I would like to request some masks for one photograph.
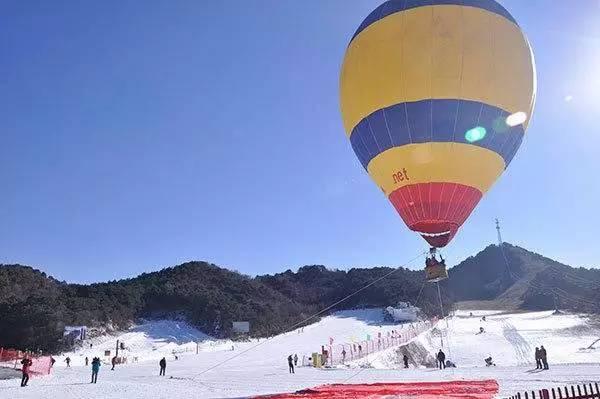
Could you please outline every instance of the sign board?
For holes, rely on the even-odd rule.
[[[111,355],[111,351],[109,350],[105,350],[104,355],[105,356],[109,356]]]
[[[87,327],[85,326],[64,326],[63,336],[71,338],[73,340],[82,340],[86,339],[87,333]]]
[[[233,322],[233,332],[240,333],[249,333],[250,329],[250,323],[246,321],[236,321],[238,322]]]

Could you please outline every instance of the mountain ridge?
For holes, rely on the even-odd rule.
[[[423,272],[401,268],[380,267],[331,270],[321,265],[303,266],[295,272],[288,270],[281,273],[251,277],[204,262],[187,262],[180,265],[115,281],[90,284],[71,284],[60,281],[28,266],[0,265],[0,311],[3,321],[0,325],[0,346],[57,350],[62,346],[62,332],[65,325],[113,325],[115,329],[124,329],[141,317],[161,318],[182,317],[205,332],[218,337],[233,336],[232,322],[242,320],[251,321],[253,336],[270,336],[284,331],[292,326],[317,321],[308,317],[334,304],[329,310],[389,306],[401,301],[416,302],[429,315],[440,313],[436,286],[424,283]],[[513,245],[504,244],[502,248],[493,244],[448,270],[450,278],[440,284],[446,315],[452,306],[470,301],[486,301],[487,305],[510,309],[553,309],[556,300],[561,307],[584,312],[599,312],[600,270],[573,268]],[[377,279],[382,279],[377,284],[363,288]]]

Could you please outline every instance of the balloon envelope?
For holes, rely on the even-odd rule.
[[[388,198],[409,228],[419,233],[432,247],[442,247],[448,244],[484,195],[511,162],[522,141],[534,107],[536,80],[533,55],[529,44],[517,23],[507,10],[493,0],[390,0],[382,4],[365,19],[352,38],[346,52],[340,76],[340,102],[345,130],[356,155],[373,180]]]

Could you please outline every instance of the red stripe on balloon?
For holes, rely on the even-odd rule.
[[[481,199],[482,194],[478,189],[465,185],[455,183],[433,182],[408,185],[396,190],[389,195],[389,199],[409,228],[417,232],[433,234],[437,234],[450,231],[447,237],[424,237],[432,246],[443,247],[453,238],[459,228],[466,220]]]

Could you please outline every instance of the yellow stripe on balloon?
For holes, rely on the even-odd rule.
[[[377,156],[368,164],[368,172],[371,177],[387,196],[392,192],[401,187],[413,184],[435,182],[443,182],[463,184],[480,190],[484,195],[506,168],[503,158],[496,153],[484,148],[462,143],[446,143],[434,142],[430,143],[413,144],[390,148]]]
[[[340,82],[340,99],[346,134],[350,135],[354,127],[364,118],[375,111],[396,104],[427,99],[464,99],[482,102],[502,109],[510,113],[521,111],[531,116],[535,86],[535,74],[530,47],[519,27],[505,18],[483,9],[453,5],[422,6],[390,15],[365,28],[349,45],[342,68]]]

